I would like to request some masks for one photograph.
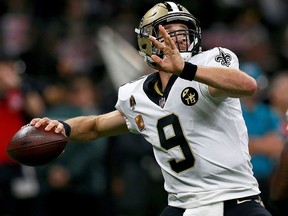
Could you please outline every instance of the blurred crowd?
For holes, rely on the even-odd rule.
[[[167,202],[160,170],[154,160],[151,146],[139,136],[131,135],[100,139],[87,145],[70,142],[64,154],[50,164],[39,167],[28,167],[16,163],[7,156],[5,148],[13,134],[23,125],[28,123],[32,118],[46,116],[61,120],[80,115],[98,114],[113,110],[117,97],[117,90],[108,71],[108,62],[103,60],[103,55],[97,46],[96,35],[104,38],[105,34],[101,35],[102,26],[110,27],[133,47],[137,50],[137,39],[134,31],[144,13],[159,1],[153,0],[142,1],[122,0],[61,0],[57,1],[41,0],[0,0],[0,216],[15,216],[19,215],[36,216],[46,216],[64,214],[75,214],[82,215],[83,211],[105,216],[154,216],[159,214]],[[217,46],[229,48],[239,56],[240,68],[255,78],[259,88],[258,92],[254,97],[241,100],[244,115],[250,137],[249,144],[254,172],[259,182],[265,204],[269,210],[277,216],[269,197],[270,181],[283,147],[283,140],[287,136],[285,114],[288,104],[288,2],[284,0],[179,0],[190,12],[200,20],[202,31],[202,45],[204,50]]]

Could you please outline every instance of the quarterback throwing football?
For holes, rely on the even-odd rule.
[[[162,211],[162,216],[272,216],[262,204],[258,184],[253,175],[248,148],[247,130],[242,115],[239,98],[253,95],[258,87],[255,80],[239,69],[239,63],[236,54],[225,48],[217,47],[207,51],[201,51],[201,31],[198,20],[184,7],[174,2],[157,3],[142,18],[139,26],[136,30],[140,52],[149,66],[158,70],[135,81],[122,85],[119,89],[116,110],[109,113],[96,116],[82,116],[68,119],[64,122],[47,118],[35,118],[30,123],[36,127],[47,124],[46,130],[55,130],[56,133],[65,132],[71,140],[83,142],[103,137],[119,135],[130,132],[140,134],[152,145],[155,157],[161,169],[165,182],[165,189],[168,194],[168,206]]]

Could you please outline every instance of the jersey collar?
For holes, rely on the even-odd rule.
[[[167,100],[169,93],[173,85],[178,77],[177,75],[172,75],[169,80],[166,88],[164,92],[162,93],[159,88],[157,84],[157,82],[160,82],[160,77],[159,72],[155,72],[155,73],[150,74],[145,81],[143,85],[143,89],[149,99],[153,102],[159,106],[159,101],[160,99],[164,99]]]

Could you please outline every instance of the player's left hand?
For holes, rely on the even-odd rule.
[[[175,43],[169,35],[168,33],[162,25],[159,26],[159,31],[162,35],[164,40],[164,42],[162,43],[152,36],[149,36],[149,40],[159,49],[164,53],[164,55],[163,59],[156,55],[151,55],[152,60],[157,64],[159,70],[162,71],[179,75],[182,71],[184,67],[184,61]]]

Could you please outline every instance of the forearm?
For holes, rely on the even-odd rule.
[[[234,97],[249,96],[253,95],[256,91],[257,87],[256,81],[245,73],[241,71],[235,69],[216,67],[212,67],[198,66],[196,74],[194,79],[199,82],[209,85],[209,90],[212,96],[227,96]]]
[[[64,133],[68,136],[70,140],[81,142],[85,142],[93,140],[98,138],[118,135],[130,132],[127,127],[125,120],[121,113],[117,110],[114,111],[106,114],[100,115],[85,116],[81,116],[65,120],[65,122],[48,118],[48,117],[39,118],[35,118],[30,121],[30,124],[38,128],[44,125],[46,131],[54,130],[56,134],[57,133]]]
[[[77,117],[65,120],[65,121],[71,128],[71,132],[69,138],[71,140],[80,142],[84,142],[96,139],[98,138],[97,130],[96,132],[95,128],[95,124],[97,116],[79,116],[81,117]]]
[[[92,140],[103,137],[106,137],[118,135],[129,132],[126,126],[126,123],[123,117],[119,111],[115,111],[106,114],[94,116],[84,116],[72,118],[64,121],[70,125],[71,129],[70,139],[75,141],[84,142]]]

